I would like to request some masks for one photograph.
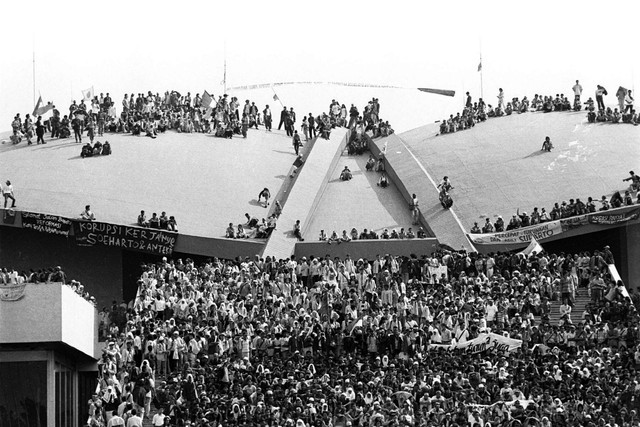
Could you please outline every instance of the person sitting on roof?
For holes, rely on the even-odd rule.
[[[474,224],[472,228],[470,229],[470,233],[473,234],[480,234],[481,232],[481,231],[480,227],[479,227],[477,222],[474,222]]]
[[[352,174],[348,166],[345,166],[340,175],[340,179],[343,181],[347,181],[352,179]]]
[[[378,182],[377,185],[383,188],[389,187],[388,186],[389,184],[388,179],[385,173],[382,173]]]
[[[225,237],[234,239],[236,238],[235,233],[234,223],[229,223],[229,225],[226,229]]]
[[[94,214],[93,213],[90,208],[90,205],[86,205],[85,208],[85,210],[80,214],[80,218],[84,220],[90,221],[94,221],[96,219]]]

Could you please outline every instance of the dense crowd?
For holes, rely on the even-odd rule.
[[[401,426],[489,426],[526,425],[559,426],[638,425],[640,351],[636,292],[629,298],[623,285],[612,280],[606,265],[614,259],[607,249],[597,253],[520,255],[503,253],[485,255],[441,250],[422,257],[378,256],[373,259],[317,258],[209,260],[198,266],[191,260],[166,260],[143,267],[137,299],[101,310],[100,334],[109,337],[99,367],[99,390],[89,402],[88,425],[103,426],[114,416],[124,420],[136,416],[152,418],[155,426]],[[569,315],[550,323],[550,302],[562,298],[567,306],[577,293],[590,293],[592,300],[576,325]],[[522,343],[516,348],[471,346],[464,350],[451,349],[488,332]]]
[[[620,191],[615,191],[609,199],[604,194],[600,200],[595,200],[591,197],[588,197],[586,203],[579,198],[575,199],[571,198],[568,203],[566,201],[556,202],[549,212],[544,207],[539,210],[538,207],[534,207],[530,215],[525,211],[520,213],[519,209],[511,218],[507,224],[500,214],[493,224],[490,218],[486,218],[484,223],[481,228],[476,221],[470,231],[472,234],[485,233],[502,232],[556,220],[623,207],[623,206],[640,205],[640,177],[633,172],[635,171],[629,171],[629,177],[623,179],[622,182],[630,182],[629,188],[625,190],[623,195]],[[636,198],[635,203],[632,193],[636,193]]]
[[[577,79],[575,84],[572,88],[574,95],[573,103],[565,94],[545,95],[535,94],[531,101],[525,96],[520,100],[518,96],[505,104],[505,95],[503,89],[499,89],[496,106],[486,103],[481,97],[474,103],[470,94],[466,91],[466,100],[464,110],[455,115],[451,114],[448,119],[440,120],[439,134],[444,134],[456,132],[474,127],[476,123],[483,122],[490,118],[506,116],[534,111],[541,112],[578,111],[582,110],[583,106],[588,110],[587,116],[588,122],[593,123],[597,122],[628,123],[636,125],[640,122],[640,116],[634,108],[634,100],[631,90],[620,87],[616,93],[618,108],[605,107],[603,98],[608,94],[604,87],[598,85],[595,93],[597,104],[590,98],[581,103],[581,98],[583,91],[582,86]]]

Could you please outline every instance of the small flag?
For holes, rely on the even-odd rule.
[[[203,107],[208,108],[209,108],[213,100],[212,96],[205,90],[202,96],[201,101]]]
[[[482,62],[480,61],[478,66],[477,70],[479,73],[482,69]]]
[[[32,114],[33,116],[37,116],[38,114],[37,115],[38,110],[42,107],[43,103],[42,98],[43,97],[39,96],[38,100]]]
[[[51,111],[54,107],[52,103],[50,102],[45,105],[44,104],[40,95],[37,103],[32,114],[34,117],[43,116],[47,116],[47,113]]]
[[[278,98],[277,94],[274,93],[273,98],[274,101],[279,101],[279,96]]]
[[[92,87],[85,90],[82,90],[83,99],[86,101],[91,101],[94,97],[94,90],[93,85]]]
[[[518,253],[527,256],[531,255],[534,251],[538,254],[542,252],[543,250],[542,246],[540,245],[534,237],[532,237],[530,244],[525,249]]]

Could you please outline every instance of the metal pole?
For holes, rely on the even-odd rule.
[[[481,92],[481,96],[484,100],[483,89],[483,71],[482,62],[482,58],[480,55],[480,63],[481,65],[480,70],[480,74]]]
[[[36,74],[35,55],[35,48],[33,49],[32,60],[33,66],[32,70],[33,78],[33,105],[35,105],[36,101],[36,88],[35,90],[36,82]]]

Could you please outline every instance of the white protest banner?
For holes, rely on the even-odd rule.
[[[488,350],[505,351],[511,352],[522,346],[522,340],[519,340],[506,337],[493,333],[480,333],[477,338],[464,342],[449,345],[435,344],[431,344],[429,348],[445,348],[450,351],[455,350],[463,350],[472,353],[484,352]]]
[[[474,243],[482,244],[529,243],[533,237],[539,241],[543,240],[552,236],[561,234],[563,231],[560,220],[556,220],[532,226],[497,233],[475,234],[468,234],[469,239]]]

